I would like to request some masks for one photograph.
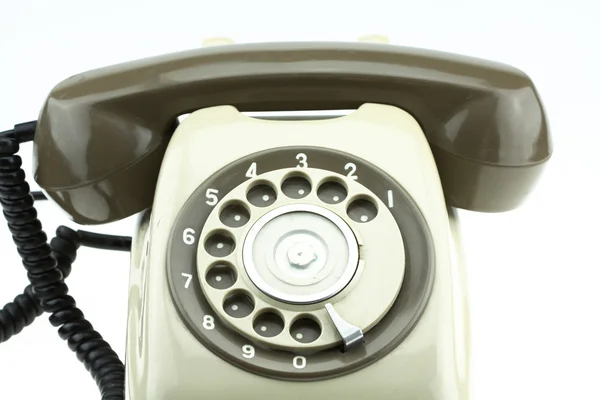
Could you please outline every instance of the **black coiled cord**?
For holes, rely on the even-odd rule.
[[[124,366],[110,346],[85,318],[82,311],[76,307],[76,302],[68,293],[68,288],[64,281],[76,257],[77,250],[81,244],[81,237],[77,232],[67,227],[62,226],[57,229],[56,235],[48,245],[46,235],[38,218],[30,188],[25,179],[25,172],[21,169],[22,159],[17,155],[19,148],[19,137],[13,132],[3,132],[0,136],[0,202],[11,233],[31,284],[24,292],[2,310],[0,322],[0,333],[5,340],[18,332],[40,315],[42,310],[51,314],[49,319],[52,325],[58,328],[59,336],[67,342],[70,349],[76,353],[77,357],[91,374],[98,386],[103,400],[124,400],[124,385],[125,371]],[[22,141],[32,140],[33,133],[28,133]]]
[[[31,284],[25,288],[24,293],[19,295],[11,302],[6,304],[0,311],[0,343],[7,341],[13,336],[21,332],[25,327],[30,325],[38,317],[42,315],[44,311],[37,296],[36,295]],[[64,254],[62,246],[52,248],[52,255],[57,260],[63,261],[57,263],[62,275],[64,281],[70,274],[72,261],[68,258],[68,254]]]
[[[42,315],[44,311],[41,306],[39,300],[35,294],[31,285],[28,285],[24,290],[24,292],[15,297],[13,301],[6,304],[0,311],[0,343],[7,341],[13,336],[19,333],[26,327],[32,324],[36,318]],[[131,237],[123,236],[100,234],[80,230],[76,231],[80,239],[80,245],[100,249],[124,251],[130,251],[131,247]],[[62,273],[64,280],[70,275],[71,269],[71,263],[65,262],[59,263],[58,266]],[[67,256],[60,253],[61,248],[52,248],[52,253],[55,259],[63,259]],[[46,200],[46,198],[41,192],[32,192],[34,200]]]
[[[31,285],[27,285],[23,293],[15,297],[13,301],[6,304],[0,311],[0,343],[8,340],[13,336],[21,332],[24,328],[32,323],[38,317],[43,313],[43,309],[34,293]]]

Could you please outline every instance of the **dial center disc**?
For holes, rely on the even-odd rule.
[[[291,265],[297,268],[307,268],[313,261],[317,260],[317,255],[316,253],[308,242],[309,241],[298,241],[288,248],[287,254],[290,265]]]
[[[357,270],[359,258],[358,244],[351,229],[342,218],[333,212],[318,206],[306,204],[293,204],[274,209],[262,216],[250,229],[244,242],[242,255],[245,268],[249,277],[256,286],[267,295],[280,301],[296,304],[311,304],[333,297],[347,286]]]

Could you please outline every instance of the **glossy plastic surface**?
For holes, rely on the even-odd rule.
[[[256,120],[242,116],[233,107],[217,107],[196,112],[186,118],[175,133],[165,157],[149,222],[142,221],[132,259],[127,340],[127,395],[129,400],[189,400],[203,398],[214,400],[248,399],[377,400],[415,399],[430,400],[468,400],[468,349],[469,329],[466,305],[465,274],[453,219],[445,207],[443,193],[431,151],[418,124],[407,113],[392,107],[367,104],[348,116],[328,121],[282,123]],[[331,148],[352,154],[383,169],[408,192],[418,206],[430,230],[435,258],[435,277],[427,305],[411,332],[383,358],[355,372],[320,381],[296,382],[267,378],[234,366],[203,346],[190,331],[171,301],[165,268],[169,237],[173,234],[181,236],[181,229],[172,230],[182,207],[198,187],[217,171],[247,155],[273,148],[298,145],[306,145]],[[343,140],[348,135],[354,137],[361,131],[369,131],[372,141]],[[358,182],[372,180],[362,174],[365,170],[357,169]],[[256,171],[268,171],[268,166],[259,161]],[[306,355],[307,365],[315,361],[315,357]],[[229,141],[213,140],[214,137],[228,137]],[[290,156],[290,165],[298,161]],[[337,167],[343,171],[343,162]]]
[[[341,109],[355,108],[366,102],[395,105],[409,112],[421,125],[432,147],[449,205],[472,210],[493,212],[509,210],[517,206],[531,190],[551,153],[551,146],[545,114],[537,92],[527,74],[506,65],[445,53],[373,43],[269,43],[217,46],[141,60],[82,73],[65,80],[52,90],[41,113],[35,138],[35,179],[46,191],[76,222],[88,224],[106,223],[126,217],[150,205],[159,167],[177,115],[216,105],[232,105],[242,111]]]

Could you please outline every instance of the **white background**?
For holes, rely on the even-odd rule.
[[[600,272],[599,249],[600,107],[599,7],[596,0],[546,1],[329,1],[138,1],[0,1],[0,130],[11,128],[14,123],[35,119],[51,86],[77,72],[137,58],[199,47],[207,36],[227,35],[239,42],[296,40],[350,40],[367,33],[386,33],[395,44],[436,49],[500,61],[521,68],[533,78],[544,101],[554,138],[555,153],[543,179],[527,203],[516,211],[496,215],[461,212],[469,264],[472,323],[472,400],[600,399]],[[18,336],[0,346],[0,394],[1,398],[98,399],[95,383],[43,316]],[[123,358],[128,280],[128,254],[82,250],[67,284],[86,315]],[[11,300],[28,282],[6,229],[0,227],[0,305]],[[51,235],[58,224],[71,225],[55,205],[48,202],[38,205],[46,231]],[[102,232],[132,234],[132,219],[95,229]],[[22,153],[29,169],[31,146],[25,146]]]

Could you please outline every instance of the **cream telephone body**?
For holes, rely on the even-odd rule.
[[[466,337],[455,335],[455,323],[463,333],[467,327],[452,297],[455,290],[461,299],[460,266],[451,259],[452,238],[443,193],[429,147],[418,124],[407,112],[386,105],[365,104],[349,116],[319,121],[261,121],[243,115],[233,107],[221,106],[193,112],[176,130],[163,161],[152,211],[139,251],[139,265],[132,268],[132,286],[139,295],[131,297],[128,335],[129,395],[134,399],[193,399],[200,393],[212,399],[247,398],[320,398],[324,395],[350,399],[395,398],[397,392],[422,393],[421,398],[465,398],[466,370],[465,358]],[[344,322],[373,337],[373,342],[356,344],[344,351],[344,331],[337,328],[325,307],[329,303]],[[294,265],[288,256],[308,251],[319,280],[294,287],[293,274],[303,281],[313,268]],[[340,289],[300,303],[286,298],[298,293],[317,294],[329,288],[318,284],[326,280],[331,287],[345,277],[345,268],[351,268],[352,279]],[[290,222],[272,228],[280,237],[247,242],[254,229],[268,230],[279,219]],[[368,131],[370,143],[386,143],[385,148],[347,139]],[[260,219],[287,206],[290,212],[262,224]],[[401,231],[396,221],[409,211],[417,212]],[[248,275],[251,267],[265,286],[262,292]],[[417,235],[421,243],[404,242],[407,234]],[[398,319],[381,321],[392,308]],[[233,248],[215,257],[219,244]],[[320,211],[332,211],[337,218],[332,222]],[[322,227],[323,233],[308,233],[311,226]],[[398,296],[403,283],[409,299]],[[264,273],[259,266],[243,263],[268,263]],[[352,230],[347,244],[342,229]],[[408,245],[413,246],[408,261],[405,252]],[[260,196],[252,197],[252,190],[262,190]],[[237,215],[247,224],[234,223]],[[282,293],[268,297],[273,288]],[[238,316],[234,310],[249,308]],[[226,186],[226,178],[238,178]],[[332,278],[322,269],[331,268]],[[160,365],[147,362],[159,358]],[[253,255],[244,259],[247,248]],[[315,210],[304,211],[306,204]],[[174,295],[174,302],[164,301]]]
[[[67,211],[76,223],[94,225],[140,213],[132,243],[126,358],[123,396],[131,400],[200,399],[380,399],[465,400],[469,398],[469,329],[465,271],[455,208],[495,213],[516,208],[535,185],[551,152],[545,114],[536,91],[526,74],[507,66],[448,54],[369,43],[270,43],[220,46],[125,64],[78,75],[58,85],[49,96],[35,130],[36,179],[47,195]],[[353,109],[344,115],[294,118],[254,116],[249,112]],[[189,113],[180,123],[176,117]]]

